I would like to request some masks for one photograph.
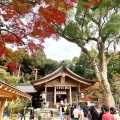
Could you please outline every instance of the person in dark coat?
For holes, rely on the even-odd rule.
[[[84,107],[83,108],[84,116],[85,120],[89,119],[88,118],[88,114],[89,110],[88,103],[86,102]]]
[[[30,111],[30,120],[34,120],[34,109],[33,107]]]
[[[101,108],[101,111],[99,116],[99,120],[102,120],[102,117],[104,113],[104,106],[105,106],[104,104]]]
[[[74,108],[73,104],[70,109],[70,114],[71,120],[75,119],[74,118],[73,112]]]
[[[25,106],[20,112],[21,116],[21,120],[24,118],[24,120],[25,120],[26,108]]]
[[[95,106],[91,106],[90,112],[92,119],[90,120],[99,120],[99,115],[96,109],[95,110]]]

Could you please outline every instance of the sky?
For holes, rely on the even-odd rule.
[[[67,59],[71,60],[75,57],[79,57],[81,49],[80,51],[80,48],[74,43],[68,42],[67,40],[63,39],[63,38],[57,41],[50,38],[50,39],[45,40],[45,43],[43,44],[45,48],[44,47],[44,51],[48,59],[50,59],[54,60],[59,61]]]

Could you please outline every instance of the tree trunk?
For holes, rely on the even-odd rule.
[[[18,75],[18,79],[20,77],[20,73],[21,65],[19,65]]]
[[[110,107],[115,107],[115,102],[113,96],[111,92],[107,93],[104,93],[104,104],[109,106]]]
[[[98,60],[99,58],[99,62],[96,62],[95,58],[93,57],[92,56],[88,50],[88,49],[83,46],[79,41],[72,41],[71,39],[67,39],[67,37],[63,35],[61,36],[70,42],[76,43],[81,49],[85,54],[87,54],[88,57],[94,69],[96,77],[100,84],[101,84],[103,96],[104,96],[104,102],[106,106],[107,104],[110,108],[110,106],[115,107],[115,101],[112,94],[109,82],[108,80],[107,71],[108,70],[107,65],[108,64],[106,58],[105,53],[104,49],[105,51],[105,43],[104,41],[106,40],[102,41],[102,39],[98,40],[97,43],[99,56]]]
[[[99,68],[97,65],[95,61],[96,60],[91,59],[91,63],[93,66],[96,76],[97,79],[101,85],[102,91],[104,98],[104,103],[102,104],[104,104],[110,107],[110,106],[115,107],[115,101],[112,94],[110,86],[108,79],[107,72],[107,68],[106,59],[104,58],[103,57],[102,62],[100,62]]]
[[[105,81],[101,83],[102,87],[103,96],[104,96],[103,100],[103,104],[108,106],[111,107],[115,107],[115,101],[112,94],[110,87],[110,86],[107,80],[106,81],[104,80]],[[103,81],[103,80],[102,79],[102,81]]]
[[[103,65],[101,69],[102,71],[99,70],[99,75],[100,73],[98,80],[101,84],[103,94],[104,98],[104,104],[110,107],[115,107],[115,101],[112,94],[110,85],[108,80],[107,71],[107,66],[105,61],[103,62],[106,64]]]

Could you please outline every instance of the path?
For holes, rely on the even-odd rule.
[[[7,118],[2,120],[19,120],[16,118],[14,118],[10,119],[12,118]],[[52,120],[61,120],[60,117],[53,117]],[[34,120],[38,120],[38,118],[36,116]],[[26,117],[26,120],[29,120],[29,117]]]
[[[52,108],[51,110],[53,111],[53,116],[51,120],[61,120],[59,116],[59,111],[56,109]],[[35,112],[35,116],[34,120],[38,120],[38,117],[37,117],[40,112],[40,109],[36,109]],[[15,118],[10,119],[12,118],[8,118],[4,119],[3,117],[3,120],[18,120],[15,116]],[[29,111],[26,115],[26,119],[24,120],[29,120],[29,116],[30,114]]]

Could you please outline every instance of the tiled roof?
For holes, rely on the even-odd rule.
[[[29,84],[30,85],[26,84],[20,84],[16,86],[17,89],[21,91],[26,93],[30,93],[37,92],[35,88],[31,85]]]
[[[50,74],[49,74],[42,78],[38,80],[34,81],[31,82],[33,83],[31,84],[36,85],[36,83],[42,83],[46,81],[46,80],[51,78],[51,77],[56,75],[61,72],[65,72],[69,74],[78,80],[78,81],[82,82],[86,81],[85,82],[91,83],[89,84],[93,84],[96,82],[88,79],[86,79],[78,75],[73,72],[68,68],[67,67],[64,63],[63,65],[56,70]]]

